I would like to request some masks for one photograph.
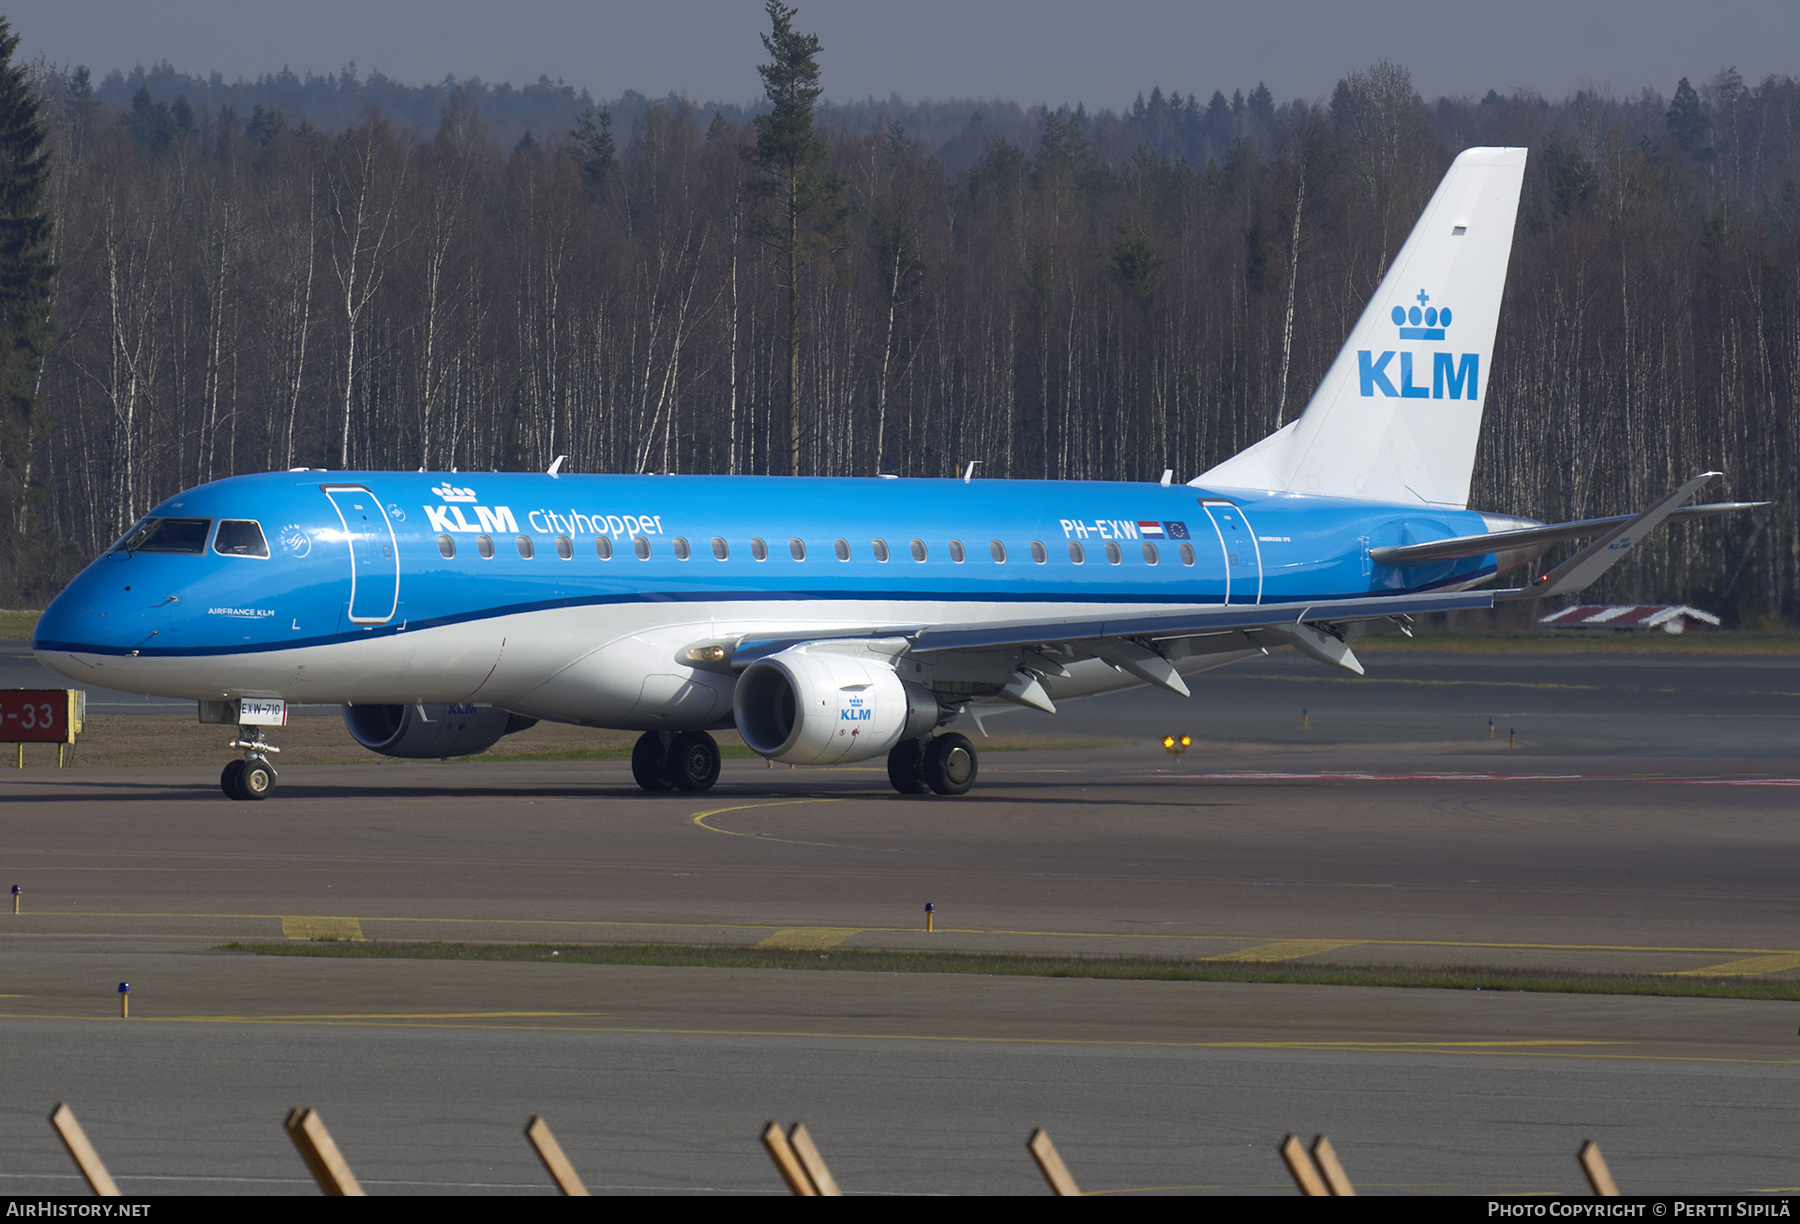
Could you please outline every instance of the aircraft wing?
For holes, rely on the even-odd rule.
[[[1136,613],[1123,609],[1103,617],[1058,618],[924,627],[913,636],[913,652],[1020,646],[1125,637],[1172,638],[1231,630],[1256,630],[1304,625],[1331,625],[1432,612],[1492,607],[1494,591],[1474,592],[1439,592],[1277,604],[1205,606],[1189,610]]]
[[[1349,626],[1389,617],[1402,623],[1413,614],[1493,607],[1494,591],[1438,592],[1257,605],[1208,605],[1138,612],[1124,606],[1104,614],[810,632],[799,630],[742,639],[731,652],[730,667],[740,670],[781,651],[800,646],[866,651],[885,657],[909,678],[931,676],[967,690],[1054,712],[1042,679],[1067,675],[1064,665],[1095,658],[1142,681],[1189,695],[1176,663],[1199,656],[1258,651],[1287,644],[1315,659],[1362,675],[1363,670],[1348,644]]]
[[[1140,680],[1188,695],[1178,663],[1201,656],[1250,653],[1285,644],[1316,660],[1362,675],[1363,669],[1349,646],[1362,622],[1393,618],[1403,626],[1415,614],[1493,607],[1496,602],[1570,593],[1588,586],[1666,519],[1698,517],[1746,509],[1761,503],[1727,503],[1679,508],[1718,472],[1698,474],[1635,515],[1550,525],[1370,551],[1372,561],[1400,568],[1461,557],[1545,547],[1562,539],[1599,537],[1524,588],[1506,590],[1440,591],[1269,604],[1169,606],[1139,611],[1125,605],[1068,616],[828,629],[814,632],[798,629],[740,639],[730,651],[729,667],[739,671],[784,650],[802,646],[873,653],[929,687],[974,696],[996,697],[1040,709],[1055,710],[1044,679],[1069,676],[1069,664],[1097,659]]]

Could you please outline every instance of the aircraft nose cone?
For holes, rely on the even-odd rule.
[[[109,572],[108,558],[80,574],[53,600],[37,622],[32,637],[34,653],[48,666],[54,666],[49,657],[83,651],[116,652],[120,643],[113,640],[117,630],[123,628],[119,616],[108,617],[102,590],[118,587],[117,575]]]
[[[98,619],[91,600],[71,599],[73,585],[57,597],[40,617],[34,629],[32,640],[33,652],[39,663],[51,670],[74,679],[82,679],[88,670],[75,661],[74,655],[81,647],[93,644],[84,640],[84,623]]]
[[[39,618],[33,630],[32,639],[34,651],[40,654],[65,649],[82,644],[81,623],[95,615],[90,601],[81,601],[82,607],[74,606],[72,601],[68,599],[69,591],[65,590]]]

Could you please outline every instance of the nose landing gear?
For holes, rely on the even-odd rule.
[[[244,758],[227,763],[221,774],[220,783],[223,793],[232,800],[263,800],[274,794],[278,774],[267,755],[281,750],[263,740],[261,727],[241,725],[236,739],[229,746],[244,750]]]

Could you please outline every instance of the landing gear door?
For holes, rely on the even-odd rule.
[[[1261,599],[1262,570],[1259,546],[1240,507],[1230,501],[1207,499],[1201,502],[1217,533],[1225,556],[1227,582],[1225,603],[1230,604],[1259,604]]]
[[[399,576],[397,540],[387,513],[377,498],[364,486],[323,486],[343,523],[351,561],[351,591],[348,616],[352,623],[366,625],[382,624],[391,620],[397,611]]]

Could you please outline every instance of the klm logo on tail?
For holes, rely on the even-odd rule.
[[[1477,399],[1479,354],[1442,352],[1420,353],[1405,350],[1376,352],[1357,350],[1360,396],[1367,398],[1379,395],[1392,398]],[[1391,314],[1401,340],[1444,341],[1452,321],[1452,310],[1428,305],[1429,295],[1421,289],[1417,296],[1420,304],[1408,308],[1395,305]],[[1415,357],[1431,357],[1432,371],[1430,385],[1415,383]],[[1398,369],[1391,365],[1398,356]]]

